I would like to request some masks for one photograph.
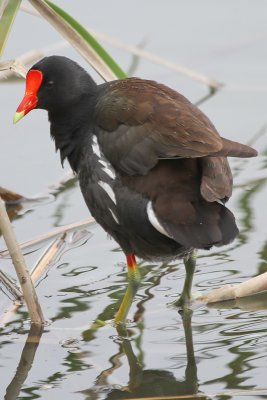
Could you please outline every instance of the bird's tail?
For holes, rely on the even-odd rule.
[[[212,154],[212,156],[221,156],[230,157],[247,158],[254,157],[258,154],[256,150],[249,146],[233,141],[228,139],[222,138],[222,140],[223,146],[221,150],[216,153]]]
[[[198,249],[209,249],[213,246],[221,246],[231,243],[239,233],[233,213],[223,205],[215,202],[211,203],[204,201],[196,201],[198,202],[190,203],[176,204],[176,207],[170,208],[170,220],[162,219],[157,215],[159,221],[171,238],[187,248],[192,247]],[[183,217],[181,220],[181,213],[183,213]]]

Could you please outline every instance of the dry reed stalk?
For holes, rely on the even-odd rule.
[[[9,61],[4,61],[0,62],[0,69],[1,75],[5,76],[5,74],[9,74],[10,71],[15,73],[16,74],[25,78],[27,73],[27,70],[24,64],[23,64],[18,60],[7,60]]]
[[[22,298],[22,294],[20,290],[17,286],[4,272],[0,270],[0,280],[6,288],[12,295],[16,300],[21,300]]]
[[[62,250],[63,246],[65,246],[66,233],[63,233],[61,236],[55,239],[42,255],[34,267],[31,272],[31,277],[34,284],[36,283],[42,274],[46,271],[48,267],[52,262],[58,255]]]
[[[66,233],[60,236],[62,237],[57,238],[46,250],[32,270],[31,273],[31,279],[34,285],[40,277],[45,271],[51,263],[57,256],[60,251],[62,250],[62,246],[65,245],[65,241]],[[0,320],[0,326],[6,325],[15,314],[22,303],[19,301],[15,301],[12,305],[7,312],[5,312],[3,316]]]
[[[20,244],[20,248],[23,249],[35,245],[52,238],[60,234],[79,228],[85,227],[89,225],[96,223],[93,217],[86,219],[78,222],[63,226],[47,233],[39,236],[38,237],[22,243]],[[9,254],[7,249],[4,249],[0,251],[0,258],[8,255]]]
[[[224,84],[220,82],[209,78],[203,74],[191,69],[175,63],[142,49],[142,48],[136,46],[132,46],[118,39],[102,33],[96,31],[90,28],[89,30],[92,35],[94,35],[97,40],[101,40],[115,47],[125,51],[141,58],[146,59],[152,63],[159,65],[172,70],[188,77],[201,83],[205,84],[211,88],[216,90],[220,89]],[[26,3],[21,5],[20,9],[25,12],[40,17],[40,13],[32,5]],[[48,52],[43,49],[41,53],[45,54]],[[22,61],[24,61],[22,57],[18,58]]]
[[[76,30],[55,12],[45,1],[41,0],[28,0],[29,2],[42,16],[45,19],[64,37],[68,40],[71,44],[82,56],[97,72],[106,81],[110,81],[116,79],[116,75],[105,62],[98,54],[92,46],[88,44],[86,40],[85,41],[77,30]]]
[[[264,273],[239,284],[233,285],[229,285],[212,291],[206,295],[197,298],[197,301],[205,302],[207,304],[240,298],[249,296],[254,295],[267,290],[267,272]]]
[[[0,228],[1,230],[8,249],[17,274],[18,279],[20,283],[22,291],[29,313],[32,324],[44,324],[45,320],[33,285],[28,271],[20,248],[18,244],[6,211],[5,205],[4,201],[0,197]]]
[[[85,230],[79,232],[80,235],[73,235],[72,239],[67,241],[67,233],[65,232],[59,237],[54,240],[44,252],[30,273],[33,284],[35,284],[38,280],[51,265],[55,260],[63,251],[63,250],[66,245],[70,245],[77,244],[80,240],[85,238],[85,233],[87,237],[89,233]],[[3,316],[0,320],[0,326],[6,325],[14,315],[21,304],[21,301],[15,301],[7,312],[5,312]]]

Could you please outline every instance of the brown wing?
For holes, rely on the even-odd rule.
[[[115,167],[130,175],[147,173],[157,163],[159,158],[186,157],[202,157],[220,152],[223,146],[221,138],[210,120],[196,107],[183,96],[169,88],[156,82],[133,78],[120,81],[116,81],[103,85],[96,108],[96,131],[100,145],[105,155]]]

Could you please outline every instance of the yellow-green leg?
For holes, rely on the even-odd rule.
[[[129,254],[131,255],[127,255],[128,278],[128,286],[123,298],[122,302],[118,311],[115,318],[115,324],[124,324],[135,295],[140,285],[140,281],[141,279],[139,270],[135,258],[134,254]]]
[[[188,255],[188,256],[184,258],[184,264],[186,272],[186,275],[183,289],[181,295],[178,300],[173,304],[175,305],[184,308],[188,308],[192,299],[191,292],[192,285],[195,268],[196,267],[197,251],[193,249],[193,252]]]

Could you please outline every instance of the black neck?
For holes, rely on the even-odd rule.
[[[61,164],[67,158],[73,171],[78,172],[81,155],[83,153],[81,150],[84,142],[87,136],[90,135],[90,127],[92,123],[95,97],[91,95],[90,97],[86,96],[76,104],[66,108],[65,106],[64,110],[57,110],[57,113],[48,112],[49,119],[51,124],[50,129],[51,136],[55,141],[56,152],[59,149],[61,158]]]

